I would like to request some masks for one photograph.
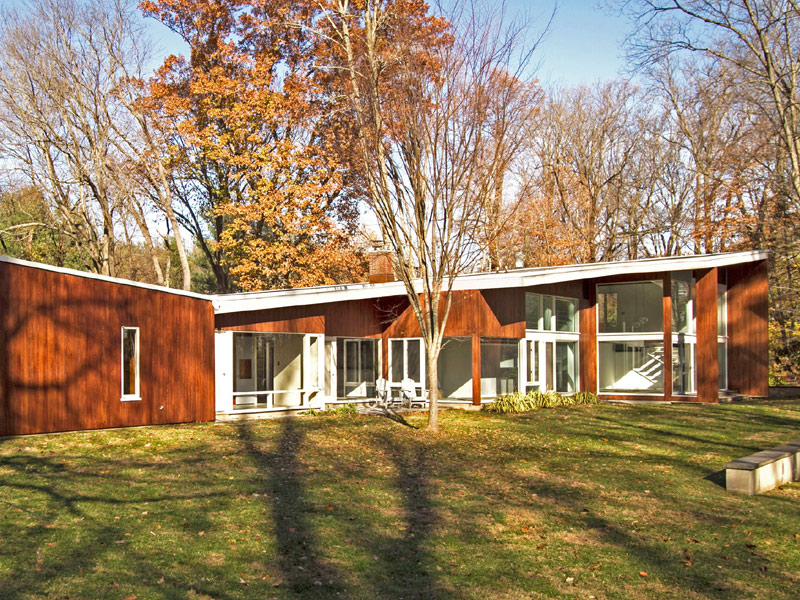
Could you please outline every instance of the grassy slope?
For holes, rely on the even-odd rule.
[[[436,438],[382,418],[341,416],[233,424],[210,424],[78,433],[0,440],[0,598],[478,598],[580,597],[585,598],[797,598],[800,581],[800,484],[791,484],[760,497],[727,494],[714,474],[727,461],[800,436],[800,401],[768,405],[592,407],[549,410],[514,417],[452,411],[442,414],[443,433]],[[420,426],[423,415],[410,418]]]

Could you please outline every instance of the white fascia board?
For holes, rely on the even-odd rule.
[[[516,270],[499,273],[462,274],[454,282],[452,290],[475,290],[526,287],[592,278],[608,277],[624,274],[642,274],[658,272],[680,271],[727,266],[764,260],[768,257],[765,251],[743,252],[692,256],[655,258],[621,262],[597,263]],[[361,283],[222,295],[213,297],[213,303],[216,314],[262,310],[295,306],[303,306],[344,301],[397,296],[405,296],[406,290],[402,281],[378,284]],[[422,286],[417,282],[417,291]]]
[[[526,287],[592,278],[598,278],[622,275],[693,270],[707,268],[722,267],[759,261],[767,259],[768,255],[767,251],[748,251],[744,252],[643,259],[634,261],[595,263],[509,271],[504,273],[495,273],[464,275],[457,277],[453,290],[509,288],[514,287]]]
[[[199,299],[210,301],[213,297],[212,296],[156,285],[96,274],[63,267],[58,267],[42,263],[28,261],[5,256],[0,256],[0,262],[38,269],[63,274],[110,283],[135,287]]]
[[[213,297],[213,305],[216,314],[221,314],[271,309],[292,306],[302,306],[334,302],[397,296],[406,296],[406,290],[403,282],[393,282],[380,284],[346,284],[330,286],[291,289],[262,292],[253,292],[241,294],[220,295]]]

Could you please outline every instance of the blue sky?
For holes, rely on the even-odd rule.
[[[627,34],[627,27],[624,19],[609,15],[598,6],[598,0],[560,0],[556,16],[549,33],[537,52],[537,59],[541,64],[537,74],[542,83],[560,83],[566,85],[588,84],[617,77],[623,64],[619,45]],[[553,1],[525,0],[507,0],[507,10],[511,16],[516,10],[543,22],[553,10]],[[179,38],[158,22],[148,18],[150,30],[164,51],[162,58],[156,61],[156,65],[170,53],[184,53],[187,49]]]
[[[541,46],[539,78],[544,82],[558,82],[569,85],[612,79],[618,76],[623,63],[620,45],[629,30],[624,18],[611,16],[597,6],[598,0],[561,0],[551,30]],[[510,8],[534,6],[535,14],[549,14],[553,4],[531,0],[511,0]]]

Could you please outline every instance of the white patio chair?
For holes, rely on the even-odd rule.
[[[376,395],[376,404],[386,406],[390,399],[391,390],[390,389],[389,383],[385,378],[381,376],[376,381],[375,393]]]
[[[417,384],[412,378],[406,378],[401,381],[401,387],[400,392],[402,405],[410,408],[414,406],[424,406],[425,402],[424,393],[424,389],[421,399],[417,395]]]

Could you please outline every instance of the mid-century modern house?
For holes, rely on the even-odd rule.
[[[374,273],[370,283],[208,296],[0,257],[0,435],[213,420],[225,416],[301,410],[374,397],[377,378],[384,377],[395,394],[404,380],[412,380],[424,399],[426,363],[420,333],[400,282],[391,281],[391,273]],[[441,402],[453,405],[478,405],[515,390],[592,391],[607,399],[630,400],[718,402],[721,393],[767,396],[767,264],[765,252],[744,252],[528,269],[458,276],[454,284],[453,303],[439,364]]]

